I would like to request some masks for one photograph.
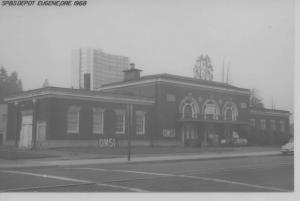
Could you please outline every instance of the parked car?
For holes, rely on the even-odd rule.
[[[234,140],[233,143],[234,145],[239,146],[244,146],[248,144],[248,140],[243,138],[238,138]]]
[[[281,149],[281,153],[285,155],[290,154],[294,154],[294,140],[295,139],[291,138],[288,143],[282,146]]]
[[[220,141],[220,145],[223,146],[229,146],[231,144],[230,141],[231,140],[225,139],[221,139]]]

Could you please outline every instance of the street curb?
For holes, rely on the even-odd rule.
[[[176,161],[199,160],[214,160],[227,159],[247,157],[255,157],[272,156],[276,156],[281,155],[279,151],[275,151],[271,152],[257,152],[241,154],[221,155],[223,156],[217,155],[194,155],[186,156],[188,155],[182,156],[170,156],[142,157],[132,157],[132,161],[127,161],[125,157],[124,158],[102,159],[86,159],[80,160],[46,161],[36,161],[35,164],[22,164],[0,165],[0,169],[15,168],[28,168],[47,167],[70,166],[83,165],[106,164],[121,164],[128,163],[126,164],[135,163],[146,163],[169,162]]]
[[[202,158],[195,158],[177,159],[170,159],[162,160],[144,161],[126,161],[126,163],[151,163],[166,162],[170,162],[187,161],[194,161],[199,160],[203,161],[214,160],[222,160],[238,158],[244,158],[259,157],[263,157],[267,156],[271,157],[276,156],[280,156],[282,155],[278,153],[274,154],[276,153],[272,154],[258,155],[250,155],[236,156],[220,157]],[[115,164],[117,164],[116,162]]]
[[[169,162],[184,161],[188,161],[205,160],[219,160],[224,159],[224,160],[228,159],[239,158],[244,158],[257,157],[261,157],[270,156],[270,157],[274,156],[278,156],[282,155],[278,152],[279,153],[272,153],[256,155],[243,155],[225,156],[207,157],[200,157],[198,158],[196,157],[176,159],[169,159],[159,160],[161,159],[154,160],[134,161],[127,161],[124,163],[145,163],[152,162],[150,163],[161,162]],[[134,158],[132,159],[134,160]]]

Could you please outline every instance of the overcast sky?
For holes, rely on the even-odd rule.
[[[193,77],[193,68],[196,58],[201,54],[207,54],[211,57],[214,68],[214,81],[221,81],[222,65],[224,59],[226,67],[230,64],[230,83],[239,87],[252,88],[258,89],[259,93],[267,107],[271,107],[272,96],[277,109],[284,109],[293,111],[294,28],[294,0],[192,0],[179,1],[169,0],[129,0],[111,1],[89,0],[87,6],[79,8],[73,7],[0,7],[0,62],[9,72],[16,71],[22,80],[24,89],[31,89],[41,87],[45,79],[49,80],[50,85],[66,87],[70,87],[71,50],[80,47],[92,47],[99,48],[108,53],[128,56],[137,67],[143,69],[142,75],[158,73],[168,73]]]

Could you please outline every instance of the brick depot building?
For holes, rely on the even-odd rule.
[[[210,146],[219,146],[222,139],[229,140],[236,137],[259,140],[259,135],[265,136],[265,133],[272,132],[287,139],[289,132],[289,112],[280,110],[253,109],[249,106],[250,90],[236,87],[228,84],[167,74],[160,74],[140,77],[140,70],[133,68],[124,72],[124,81],[105,85],[95,92],[83,89],[76,89],[52,87],[47,87],[28,91],[6,98],[8,106],[6,143],[12,143],[21,148],[29,148],[69,146],[126,146],[129,137],[134,146],[197,146],[201,147]]]

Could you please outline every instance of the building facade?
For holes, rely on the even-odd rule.
[[[269,109],[262,108],[260,109],[250,108],[250,130],[251,136],[249,136],[249,139],[256,142],[258,144],[282,144],[282,142],[286,140],[293,135],[293,131],[290,130],[290,125],[289,118],[290,114],[288,111]]]
[[[121,81],[123,80],[123,71],[129,69],[129,59],[128,57],[110,54],[108,54],[99,49],[85,48],[80,48],[72,51],[72,78],[71,76],[72,83],[72,87],[78,89],[86,87],[85,82],[87,83],[89,88],[93,90],[100,88],[104,84]]]
[[[247,139],[252,145],[256,143],[257,138],[264,137],[264,130],[271,127],[282,136],[288,138],[289,112],[285,111],[262,109],[254,109],[249,107],[250,90],[237,87],[228,84],[167,74],[160,74],[140,77],[140,70],[133,68],[125,71],[124,80],[119,82],[104,85],[97,91],[48,87],[25,92],[7,98],[8,110],[7,138],[20,147],[42,147],[65,146],[93,145],[104,146],[126,146],[129,136],[134,145],[155,146],[195,146],[199,147],[231,145],[241,139]],[[257,130],[254,134],[253,129],[257,124],[262,128]],[[282,144],[286,139],[282,138]]]
[[[167,74],[158,74],[160,75],[145,76],[140,79],[106,85],[101,88],[101,91],[109,91],[109,92],[144,96],[146,97],[153,98],[156,102],[153,109],[155,117],[153,120],[155,125],[154,137],[159,143],[179,145],[206,146],[219,145],[220,140],[228,138],[232,132],[242,133],[248,125],[248,121],[250,116],[249,111],[249,100],[250,90],[236,87],[223,83],[207,81]]]
[[[28,91],[16,96],[10,98],[8,105],[8,131],[7,139],[20,148],[45,147],[84,145],[97,145],[100,138],[107,138],[113,139],[115,145],[118,139],[120,144],[128,137],[129,130],[128,129],[129,122],[128,111],[128,105],[132,105],[133,110],[132,122],[136,122],[136,127],[132,128],[131,133],[135,133],[133,138],[137,144],[147,142],[146,138],[150,136],[150,126],[152,111],[151,109],[154,101],[148,98],[121,95],[108,93],[94,92],[77,89],[71,89],[52,87],[47,87],[39,89]]]

